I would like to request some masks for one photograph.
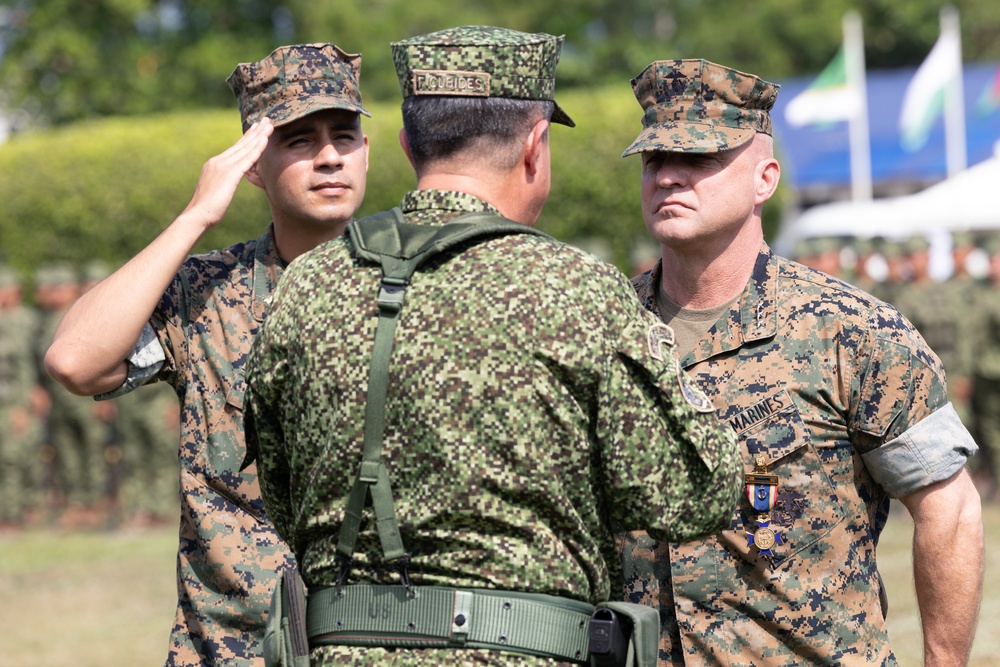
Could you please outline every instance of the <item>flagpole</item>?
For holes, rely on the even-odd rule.
[[[860,15],[855,11],[849,11],[843,16],[842,25],[844,39],[845,65],[848,87],[856,92],[860,100],[860,110],[849,119],[849,135],[852,200],[857,201],[871,201],[873,194],[871,168],[870,141],[866,83],[866,73],[863,31]]]
[[[959,14],[954,6],[944,6],[940,12],[940,23],[941,35],[952,33],[957,50],[956,60],[959,64],[959,71],[948,84],[946,89],[944,114],[947,174],[950,178],[967,168],[967,142],[965,122],[963,74]]]

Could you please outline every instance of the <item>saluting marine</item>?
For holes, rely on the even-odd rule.
[[[154,241],[117,271],[81,297],[61,323],[44,361],[51,374],[76,393],[112,398],[157,380],[169,384],[180,401],[179,485],[181,502],[177,564],[178,601],[166,664],[170,667],[220,665],[229,667],[261,665],[267,605],[279,573],[294,567],[292,556],[275,531],[263,507],[255,469],[240,470],[246,451],[243,430],[244,364],[284,267],[302,252],[339,235],[364,200],[368,162],[368,140],[361,129],[360,114],[366,115],[358,85],[361,57],[328,43],[281,46],[260,61],[238,64],[228,81],[239,104],[243,135],[230,148],[206,162],[189,205]],[[244,177],[266,193],[272,220],[257,238],[203,254],[189,255],[207,230],[220,223]]]

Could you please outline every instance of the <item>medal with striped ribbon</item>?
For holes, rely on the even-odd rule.
[[[767,472],[766,458],[762,455],[756,455],[754,471],[745,475],[747,498],[754,510],[761,513],[756,520],[758,526],[756,530],[752,532],[747,531],[748,545],[756,548],[761,555],[773,561],[775,546],[783,545],[781,531],[770,525],[771,520],[770,513],[776,504],[778,492],[778,476]]]

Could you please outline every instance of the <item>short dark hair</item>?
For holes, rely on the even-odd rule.
[[[518,156],[515,142],[519,142],[539,120],[550,119],[554,108],[553,101],[493,98],[428,96],[413,96],[404,99],[402,107],[403,122],[412,157],[418,172],[422,166],[432,162],[453,157],[472,146],[489,151],[490,160],[500,168],[512,167]]]

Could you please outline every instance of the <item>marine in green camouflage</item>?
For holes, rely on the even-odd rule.
[[[948,400],[944,368],[916,330],[895,308],[840,280],[778,256],[761,240],[746,286],[703,331],[680,361],[737,437],[742,453],[747,488],[726,529],[704,539],[683,545],[638,532],[622,536],[627,600],[657,606],[661,621],[660,664],[791,667],[801,665],[896,665],[885,626],[886,601],[876,559],[876,545],[887,520],[890,498],[902,498],[959,472],[977,447]],[[663,86],[653,93],[644,77],[632,81],[637,97],[650,118],[668,128],[667,134],[647,123],[636,150],[663,152],[704,151],[708,140],[732,150],[768,128],[758,116],[728,106],[768,112],[778,88],[735,70],[697,65],[702,61],[674,61],[656,74]],[[644,307],[660,316],[663,260],[632,281]],[[674,132],[670,119],[675,96],[681,117],[692,98],[704,98],[707,113]],[[756,211],[744,219],[717,214],[711,223],[760,227]],[[656,186],[681,191],[695,187],[689,181]],[[691,161],[661,177],[665,180],[695,163]],[[733,176],[735,185],[746,187],[742,176]],[[696,175],[722,173],[709,167]],[[670,259],[684,254],[670,246]],[[706,81],[702,71],[717,72]],[[716,125],[703,133],[701,124]]]
[[[612,524],[646,528],[664,539],[683,540],[710,533],[726,523],[739,490],[737,453],[732,435],[720,427],[710,403],[678,369],[670,330],[642,308],[627,281],[615,268],[577,249],[545,237],[514,234],[452,248],[432,258],[409,280],[390,363],[382,451],[413,585],[542,593],[588,603],[605,601],[621,589],[622,577]],[[368,379],[377,325],[382,267],[353,257],[351,236],[331,241],[297,259],[286,271],[248,362],[247,440],[257,451],[261,489],[276,529],[292,548],[307,586],[333,586],[341,573],[337,545],[365,442]],[[394,58],[407,103],[422,95],[438,95],[440,86],[415,79],[427,72],[453,85],[451,96],[478,97],[477,89],[458,80],[488,82],[492,97],[551,100],[553,87],[538,80],[554,75],[560,38],[494,28],[462,27],[393,44]],[[323,644],[311,648],[312,664],[397,665],[554,665],[558,661],[506,651],[332,646]],[[423,188],[405,195],[400,208],[407,224],[442,227],[466,212],[500,213],[497,207],[470,193]],[[398,574],[384,560],[377,530],[366,510],[348,583],[398,583]]]
[[[120,509],[124,522],[139,527],[160,524],[176,514],[179,475],[177,451],[179,415],[176,395],[167,384],[156,383],[141,391],[131,392],[113,399],[117,410],[116,426],[121,455]]]
[[[980,246],[982,241],[981,234],[972,230],[955,230],[952,235],[953,274],[944,282],[948,287],[947,298],[953,303],[952,308],[963,314],[959,327],[959,337],[968,339],[975,335],[970,332],[979,325],[974,321],[979,318],[980,313],[967,309],[972,300],[976,285],[985,274],[985,267],[976,267],[979,261],[985,259],[981,254],[985,254]],[[954,369],[945,362],[949,378],[949,394],[960,415],[970,423],[974,421],[971,404],[972,376],[975,370],[975,351],[967,340],[962,340],[958,348],[953,365]]]
[[[977,439],[984,448],[983,474],[986,479],[985,498],[994,503],[1000,500],[998,492],[1000,477],[1000,295],[1000,234],[994,232],[984,242],[984,250],[989,257],[989,271],[986,279],[977,283],[973,289],[970,310],[973,321],[971,336],[975,359],[972,381],[971,403],[973,424]]]
[[[914,273],[911,279],[897,285],[891,293],[885,295],[917,329],[941,362],[947,374],[949,397],[965,423],[971,427],[972,420],[969,408],[969,384],[976,364],[973,332],[974,318],[980,317],[980,311],[972,309],[973,282],[969,280],[954,280],[936,281],[930,276],[928,247],[912,250],[919,241],[911,241],[909,254]]]
[[[844,272],[841,261],[841,252],[847,244],[847,238],[835,236],[824,236],[802,239],[795,244],[793,260],[832,276],[843,279]]]
[[[907,259],[906,244],[903,240],[891,238],[883,238],[879,245],[879,254],[884,267],[884,278],[877,289],[870,293],[889,304],[897,305],[901,289],[911,280],[911,268]],[[950,376],[951,369],[946,368]]]
[[[669,341],[649,337],[664,328],[638,305],[626,279],[611,266],[565,244],[521,235],[492,240],[435,261],[409,285],[393,352],[383,452],[415,584],[528,591],[594,602],[607,600],[622,582],[608,518],[622,526],[645,527],[667,540],[684,540],[716,530],[729,513],[739,488],[731,435],[719,429],[708,402],[684,398],[697,393],[677,367]],[[295,553],[305,580],[311,587],[336,583],[336,539],[362,450],[368,366],[373,346],[380,267],[351,259],[348,241],[340,238],[299,259],[287,271],[248,362],[247,438],[259,448],[259,477],[270,517]],[[408,194],[401,205],[407,223],[441,225],[462,212],[496,210],[468,194],[427,190]],[[472,664],[469,651],[425,651],[422,659],[383,650],[325,646],[313,649],[312,658],[367,654],[364,664]],[[370,521],[359,537],[352,580],[396,584],[396,573],[383,565],[377,533]]]

